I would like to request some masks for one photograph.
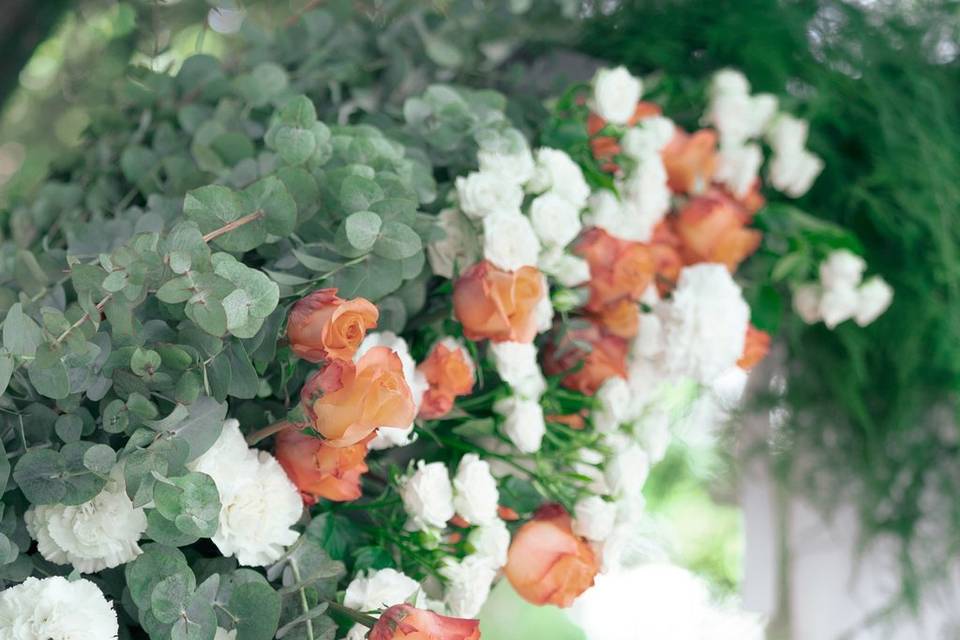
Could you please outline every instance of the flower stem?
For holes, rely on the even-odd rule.
[[[377,619],[369,615],[360,612],[340,604],[332,600],[327,600],[330,610],[334,611],[340,614],[354,622],[358,623],[370,628],[376,625]]]
[[[241,217],[227,224],[204,235],[203,240],[208,243],[219,237],[248,223],[265,217],[265,212],[261,209],[252,213]]]
[[[246,439],[248,446],[252,446],[264,439],[287,428],[296,428],[299,426],[286,421],[279,421],[254,432],[248,435]]]

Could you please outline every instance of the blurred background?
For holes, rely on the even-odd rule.
[[[960,532],[960,474],[956,395],[960,360],[960,3],[943,0],[602,0],[355,0],[209,0],[4,0],[0,26],[0,219],[5,233],[15,233],[74,203],[71,194],[41,186],[97,135],[91,127],[132,64],[173,72],[186,57],[200,51],[224,58],[267,45],[265,32],[313,8],[330,14],[322,48],[297,54],[324,96],[322,117],[343,122],[396,114],[405,97],[438,80],[499,89],[509,95],[511,116],[530,132],[545,112],[542,101],[572,80],[588,78],[599,61],[663,80],[678,109],[693,102],[707,75],[728,65],[743,70],[756,90],[780,94],[789,110],[811,120],[810,148],[826,160],[827,169],[799,205],[815,215],[842,223],[863,239],[866,260],[897,289],[892,310],[866,331],[816,327],[779,332],[774,357],[753,375],[748,402],[724,429],[679,441],[646,485],[647,502],[672,562],[706,579],[706,586],[676,580],[678,593],[737,602],[769,619],[769,637],[800,640],[960,638],[960,614],[956,613]],[[484,614],[484,638],[679,638],[647,634],[629,599],[609,598],[606,611],[565,612],[527,607],[503,583]],[[635,600],[654,602],[665,575],[649,572],[626,588]],[[666,628],[684,614],[659,608]],[[610,623],[591,633],[586,622],[600,615]]]

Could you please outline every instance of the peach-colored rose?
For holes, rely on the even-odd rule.
[[[751,369],[761,362],[767,355],[770,349],[771,337],[768,333],[758,329],[751,324],[749,324],[747,331],[743,354],[736,364],[741,368],[747,370]]]
[[[761,241],[761,234],[758,230],[746,228],[746,214],[734,201],[717,194],[710,194],[692,199],[680,212],[676,220],[675,229],[682,242],[681,254],[687,263],[712,262],[725,264],[731,272],[735,271],[738,265],[758,248]]]
[[[717,135],[713,130],[702,129],[690,134],[677,127],[673,138],[662,151],[661,155],[668,174],[668,184],[671,190],[677,193],[686,193],[697,194],[706,190],[710,184],[716,170],[717,160]]]
[[[399,604],[386,609],[368,635],[368,640],[480,640],[479,621],[443,616],[429,611],[418,609],[408,604]]]
[[[359,443],[380,427],[406,428],[416,416],[411,393],[404,376],[400,359],[393,351],[386,347],[374,347],[365,353],[356,364],[348,361],[334,361],[308,380],[301,393],[303,405],[312,422],[312,427],[324,437],[331,447],[344,447]]]
[[[426,419],[435,419],[447,414],[453,406],[454,399],[458,396],[469,394],[473,388],[475,380],[473,362],[462,346],[455,343],[451,344],[440,342],[435,343],[427,358],[417,367],[423,374],[429,385],[421,403],[420,416]]]
[[[503,571],[518,594],[531,603],[538,605],[550,604],[561,607],[569,607],[576,598],[592,585],[599,568],[599,560],[587,541],[573,533],[571,517],[561,506],[553,504],[541,507],[533,519],[522,526],[514,535],[508,554],[508,561]]]
[[[606,380],[615,376],[626,378],[626,361],[628,350],[628,340],[603,332],[596,324],[591,324],[585,327],[579,327],[567,330],[558,344],[548,345],[544,352],[543,370],[549,375],[557,375],[566,374],[561,383],[564,387],[588,395],[593,395]],[[581,345],[590,345],[588,351]]]
[[[600,228],[592,228],[585,232],[576,246],[576,252],[588,261],[590,269],[590,296],[587,307],[591,311],[600,312],[607,306],[622,299],[638,300],[654,278],[654,261],[649,247],[640,243],[617,239]]]
[[[454,313],[463,326],[465,337],[471,340],[489,339],[495,342],[509,341],[531,342],[536,335],[537,327],[535,312],[536,306],[544,294],[541,273],[535,267],[525,266],[514,272],[500,270],[485,260],[468,268],[455,284],[453,296]]]
[[[361,495],[360,478],[368,469],[365,460],[368,449],[368,442],[374,435],[354,445],[345,447],[333,447],[321,438],[313,437],[295,428],[291,427],[278,432],[276,439],[275,457],[299,491],[305,503],[310,506],[320,498],[338,502],[357,500]]]
[[[636,336],[639,328],[639,309],[637,303],[627,298],[624,298],[605,307],[595,316],[606,332],[619,337],[627,339]]]
[[[379,314],[375,305],[363,298],[345,300],[338,297],[336,288],[318,290],[301,299],[294,305],[289,314],[287,334],[293,352],[300,357],[314,363],[329,359],[351,359],[368,331],[376,326]]]

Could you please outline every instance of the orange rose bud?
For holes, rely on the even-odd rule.
[[[675,193],[701,193],[709,186],[716,170],[717,160],[717,135],[713,130],[703,129],[690,134],[677,127],[674,137],[661,152],[662,159],[668,175],[668,185]]]
[[[469,394],[473,388],[475,380],[474,364],[463,346],[451,338],[436,342],[425,360],[418,366],[418,370],[423,374],[429,386],[421,402],[420,416],[426,419],[435,419],[447,414],[452,408],[454,400],[457,396]]]
[[[312,505],[320,498],[340,502],[356,500],[362,495],[360,483],[361,476],[368,470],[365,460],[368,450],[368,442],[372,436],[354,445],[345,447],[333,447],[322,439],[310,436],[294,428],[288,428],[279,432],[276,438],[275,457],[284,469],[290,479],[299,490],[306,505]]]
[[[550,414],[545,416],[546,422],[557,424],[561,424],[575,430],[581,430],[585,428],[586,424],[585,418],[583,413],[574,413],[570,414]]]
[[[747,370],[751,369],[761,362],[767,355],[770,349],[771,337],[768,333],[758,329],[751,324],[747,328],[746,339],[743,354],[736,364],[741,368]]]
[[[626,361],[629,348],[627,340],[601,331],[596,325],[592,324],[587,327],[572,329],[565,333],[559,344],[548,345],[544,352],[543,369],[549,375],[566,374],[560,383],[565,387],[589,396],[594,394],[607,379],[615,376],[627,378]],[[589,344],[589,351],[583,348],[581,344]]]
[[[599,560],[587,541],[573,533],[571,517],[561,506],[553,504],[542,506],[532,520],[521,526],[514,536],[508,554],[508,559],[504,572],[513,587],[521,597],[536,605],[550,604],[561,607],[567,607],[594,583],[594,579],[599,569]]]
[[[592,228],[585,232],[576,247],[576,252],[588,262],[590,269],[590,296],[587,306],[590,311],[599,312],[605,307],[622,299],[638,300],[653,280],[655,264],[650,249],[645,245],[616,238],[599,228]]]
[[[514,272],[501,270],[486,261],[481,261],[465,271],[455,284],[453,296],[454,313],[463,326],[465,337],[471,340],[489,339],[495,342],[510,341],[530,343],[535,336],[537,331],[536,325],[535,308],[544,294],[541,273],[535,267],[525,266]]]
[[[618,337],[628,339],[636,336],[639,329],[639,309],[637,303],[629,299],[624,298],[605,307],[597,314],[597,318],[602,327],[609,333]]]
[[[329,359],[351,359],[368,331],[377,325],[379,312],[375,305],[363,298],[344,300],[336,295],[337,290],[332,288],[318,290],[301,299],[294,305],[289,314],[287,334],[292,350],[297,356],[314,363]]]
[[[498,515],[502,520],[507,521],[515,521],[519,519],[519,514],[513,509],[509,507],[502,505],[498,505]]]
[[[309,379],[301,392],[301,401],[312,422],[312,427],[322,435],[331,447],[345,447],[359,443],[380,427],[407,428],[416,416],[410,389],[405,379],[399,357],[387,347],[373,347],[355,363],[347,361],[334,361]]]
[[[741,262],[759,247],[762,235],[758,230],[745,228],[747,218],[744,210],[733,201],[719,194],[711,194],[694,198],[680,212],[676,220],[675,229],[682,242],[682,255],[687,263],[712,262],[725,264],[732,273]]]
[[[369,633],[367,640],[480,640],[479,621],[443,616],[429,611],[418,609],[408,604],[394,605],[385,610]]]

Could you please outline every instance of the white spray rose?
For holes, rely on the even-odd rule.
[[[442,529],[454,515],[453,490],[446,466],[441,462],[426,463],[422,460],[417,463],[416,471],[402,482],[400,491],[404,507],[414,527],[422,529],[428,527]]]
[[[776,152],[796,152],[805,148],[808,135],[809,126],[807,121],[782,112],[775,118],[766,134],[766,138],[771,148]]]
[[[604,456],[594,449],[582,448],[578,452],[578,456],[579,460],[572,465],[574,470],[578,475],[582,475],[590,479],[589,490],[597,494],[607,494],[609,491],[604,474],[600,467],[604,462]]]
[[[561,249],[553,248],[541,253],[538,263],[542,272],[554,277],[560,284],[566,287],[576,287],[589,280],[590,276],[589,264],[582,258],[567,253]]]
[[[526,183],[533,174],[534,164],[532,153],[523,138],[518,131],[513,142],[515,147],[511,150],[501,149],[481,149],[478,153],[478,159],[481,173],[488,173],[498,176],[505,181],[520,185]]]
[[[883,314],[890,305],[893,298],[893,289],[881,276],[874,276],[866,281],[858,290],[859,296],[858,307],[855,316],[855,320],[860,327],[867,326]]]
[[[747,195],[756,182],[763,159],[762,149],[756,144],[744,144],[742,145],[725,145],[720,150],[715,180],[727,186],[730,191],[737,197],[743,197]]]
[[[554,309],[552,300],[550,294],[550,287],[549,282],[545,274],[541,272],[541,279],[543,295],[540,297],[534,310],[534,316],[536,320],[537,333],[544,333],[552,328],[554,316]]]
[[[444,599],[449,615],[460,618],[475,618],[488,598],[491,585],[496,575],[496,570],[488,558],[476,555],[470,555],[458,562],[448,557],[439,573],[447,580]]]
[[[712,78],[709,92],[711,96],[726,94],[749,94],[750,90],[750,86],[749,82],[744,74],[738,70],[727,68],[719,71],[714,74]]]
[[[670,207],[671,192],[668,186],[668,176],[662,161],[658,156],[640,163],[633,174],[620,186],[623,196],[622,207],[626,225],[616,235],[623,238],[643,242],[650,240],[655,227],[663,219]]]
[[[768,176],[772,185],[778,190],[793,198],[798,198],[806,193],[824,168],[824,163],[817,155],[803,149],[796,152],[776,152],[771,162]]]
[[[598,496],[591,496],[581,499],[575,504],[574,513],[573,529],[574,533],[595,542],[601,542],[607,539],[613,531],[616,519],[617,509],[615,504],[604,500]]]
[[[523,453],[533,453],[539,450],[546,428],[542,407],[537,400],[525,399],[518,396],[511,396],[497,401],[494,406],[494,412],[502,416],[504,420],[503,427],[506,434],[513,444]]]
[[[822,294],[822,288],[817,284],[812,283],[799,286],[793,291],[792,300],[792,306],[795,311],[805,323],[812,324],[817,322],[822,319],[820,311],[820,306]]]
[[[646,451],[638,445],[624,438],[616,440],[616,452],[612,459],[608,461],[605,471],[605,478],[612,494],[618,496],[632,497],[640,495],[649,473],[650,467],[650,458]]]
[[[0,640],[116,640],[118,633],[117,616],[113,607],[94,583],[84,579],[69,581],[59,575],[40,579],[29,577],[22,583],[8,587],[0,593]]]
[[[826,326],[831,330],[841,323],[854,317],[859,307],[860,297],[857,289],[851,286],[844,285],[825,289],[820,299],[819,312]]]
[[[668,118],[661,116],[654,116],[641,120],[638,125],[629,129],[623,136],[621,140],[621,146],[625,154],[639,162],[646,161],[657,156],[661,151],[671,140],[675,133],[676,125]]]
[[[91,573],[130,562],[142,553],[138,541],[147,527],[147,520],[143,509],[134,507],[125,490],[122,467],[116,465],[102,491],[90,501],[74,506],[59,504],[32,506],[25,511],[24,518],[28,533],[38,542],[38,550],[45,560],[58,564],[71,564],[81,573]]]
[[[819,274],[821,283],[825,289],[842,288],[855,288],[861,283],[863,273],[866,268],[866,263],[861,257],[846,249],[832,251],[819,267]]]
[[[501,519],[496,519],[488,523],[475,528],[467,535],[467,541],[473,548],[476,555],[488,558],[494,568],[500,568],[506,564],[511,537],[506,525]]]
[[[455,183],[460,207],[467,216],[474,219],[480,219],[498,211],[518,211],[522,203],[523,197],[523,191],[517,183],[506,180],[497,173],[481,172],[472,172],[466,177],[461,176],[457,178]]]
[[[618,430],[621,424],[627,420],[630,414],[631,404],[631,391],[630,386],[626,380],[618,376],[613,376],[605,381],[597,391],[595,398],[600,406],[592,414],[593,426],[598,431],[607,433]]]
[[[392,568],[386,568],[381,570],[370,569],[364,574],[358,574],[348,585],[344,595],[344,605],[359,611],[378,611],[412,600],[417,607],[424,606],[426,600],[420,585],[417,581]],[[350,629],[346,640],[363,640],[370,629],[358,623]]]
[[[598,70],[593,79],[593,95],[591,103],[591,108],[597,115],[614,124],[626,124],[634,114],[638,102],[642,93],[642,81],[635,77],[622,65],[613,69],[603,68]]]
[[[509,271],[515,271],[524,266],[536,266],[540,251],[540,243],[536,233],[529,219],[517,211],[502,210],[491,214],[483,219],[483,245],[484,257],[498,268]]]
[[[453,480],[454,498],[453,504],[456,512],[468,522],[477,525],[489,523],[497,519],[497,510],[499,499],[499,494],[496,481],[492,475],[488,463],[482,460],[475,453],[467,453],[459,462],[456,475]]]
[[[574,240],[581,231],[581,223],[578,209],[567,200],[552,190],[535,198],[530,205],[530,215],[534,230],[544,246],[549,247],[564,247]]]
[[[460,273],[468,267],[479,260],[480,250],[477,240],[475,231],[462,213],[453,207],[442,210],[437,217],[437,224],[444,231],[445,235],[443,239],[430,243],[427,247],[427,256],[432,270],[435,274],[448,279],[452,279],[456,273]]]
[[[726,145],[739,145],[762,134],[776,114],[777,101],[774,96],[766,94],[751,95],[732,91],[716,93],[712,96],[705,119],[710,124],[715,127],[719,134],[721,142]]]
[[[578,164],[564,151],[550,148],[539,148],[536,153],[536,160],[534,173],[526,188],[533,193],[541,193],[551,190],[567,200],[578,210],[583,208],[590,193],[590,189],[585,180]]]
[[[539,399],[546,387],[546,383],[537,361],[537,350],[535,344],[507,341],[489,344],[489,352],[499,376],[516,394],[522,397],[535,400]]]

